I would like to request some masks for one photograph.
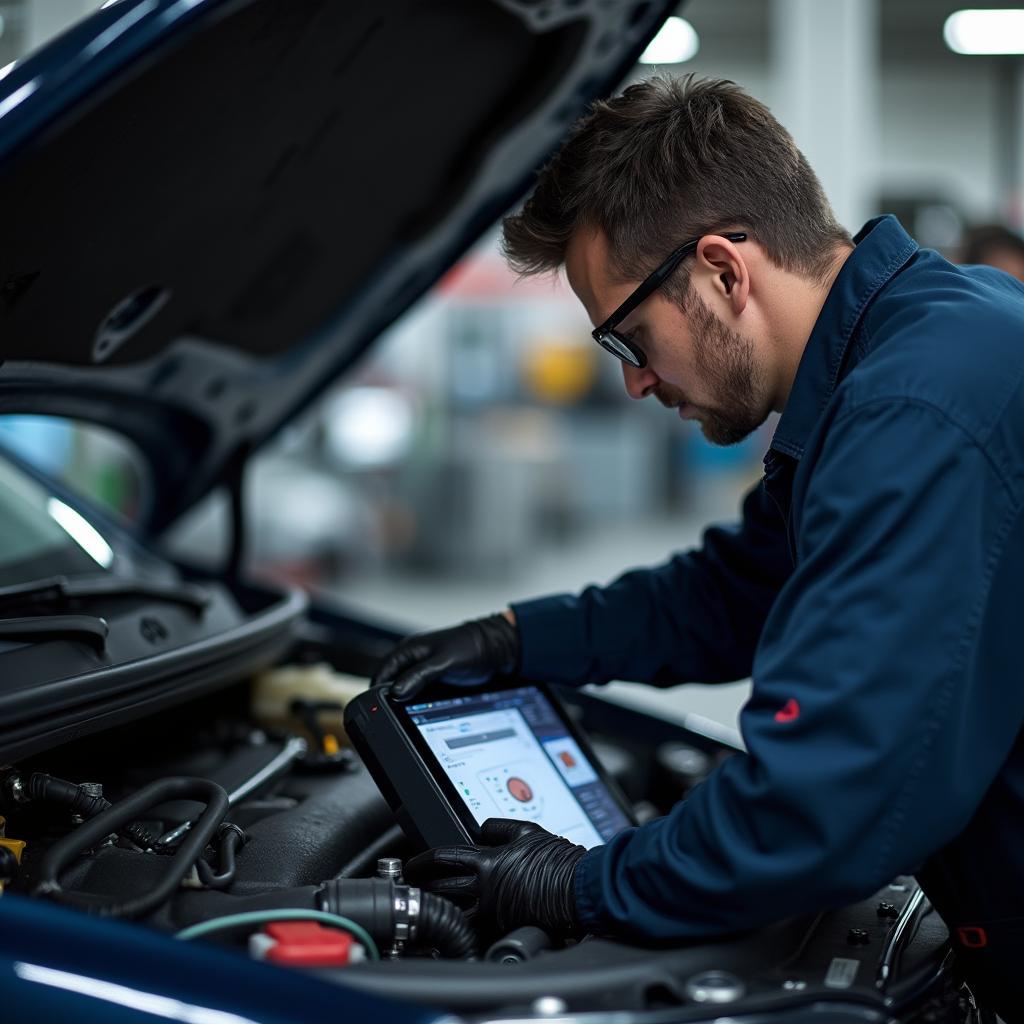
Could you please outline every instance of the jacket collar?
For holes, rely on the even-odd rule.
[[[907,234],[894,216],[886,215],[870,220],[854,238],[855,248],[837,275],[810,335],[798,368],[788,400],[778,424],[765,463],[773,461],[773,450],[800,460],[809,435],[835,390],[850,342],[868,304],[918,249],[917,243]]]

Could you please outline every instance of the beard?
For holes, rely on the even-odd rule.
[[[697,418],[702,432],[708,441],[719,446],[733,445],[745,439],[764,422],[767,416],[759,399],[759,376],[755,365],[752,341],[727,327],[703,301],[697,292],[691,288],[685,299],[684,310],[690,326],[695,366],[711,396],[710,405],[699,406],[687,401],[682,391],[669,384],[661,383],[654,389],[654,396],[667,408],[677,408],[685,404],[692,404],[699,414]]]

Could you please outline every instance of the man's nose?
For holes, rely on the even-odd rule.
[[[647,396],[658,383],[658,377],[649,366],[640,369],[623,361],[622,368],[625,388],[628,395],[634,399],[641,399]]]

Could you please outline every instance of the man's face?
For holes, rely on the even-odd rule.
[[[729,327],[707,304],[692,280],[684,310],[661,289],[648,298],[619,326],[647,355],[647,366],[641,369],[622,363],[626,392],[636,400],[652,395],[666,407],[678,409],[681,418],[697,420],[707,440],[723,446],[739,442],[764,422],[771,410],[767,377],[754,340]],[[595,325],[603,322],[640,282],[615,282],[609,274],[608,243],[601,231],[580,230],[571,240],[566,253],[566,268],[570,286],[583,303]]]

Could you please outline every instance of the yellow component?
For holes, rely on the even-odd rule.
[[[592,345],[561,337],[549,337],[526,349],[523,358],[523,373],[528,390],[533,397],[542,402],[555,405],[572,405],[586,397],[595,385],[597,367]]]
[[[4,838],[0,840],[0,847],[5,847],[13,852],[18,863],[21,864],[22,853],[26,845],[25,841]]]
[[[334,734],[326,733],[323,739],[323,753],[328,756],[334,756],[338,754],[340,747],[338,739]]]
[[[25,841],[4,838],[4,832],[5,822],[4,818],[0,815],[0,847],[4,847],[10,850],[14,855],[18,864],[20,865],[23,851],[26,845]],[[0,895],[4,893],[5,883],[0,880]]]
[[[290,711],[291,703],[297,699],[335,702],[342,706],[367,688],[367,679],[337,672],[328,663],[310,665],[285,665],[259,674],[254,678],[251,693],[251,708],[254,718],[262,725],[287,729],[306,734],[306,727]],[[318,712],[317,720],[322,729],[333,736],[335,743],[348,744],[343,725],[343,710]]]

